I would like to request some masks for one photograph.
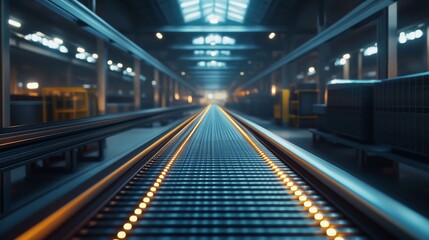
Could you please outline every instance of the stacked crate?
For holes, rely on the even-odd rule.
[[[317,104],[319,91],[316,83],[300,83],[296,85],[296,90],[293,85],[290,100],[290,108],[289,121],[292,126],[299,127],[315,127],[317,124],[317,116],[313,112],[313,104]]]
[[[361,141],[368,142],[372,141],[373,129],[373,105],[374,85],[381,81],[347,80],[334,80],[327,86],[328,92],[327,115],[327,129],[332,132],[348,137],[356,139]]]
[[[429,156],[429,73],[421,74],[386,80],[374,88],[374,94],[375,100],[374,111],[374,122],[375,126],[374,131],[374,138],[376,143],[391,146],[395,148],[421,155]]]

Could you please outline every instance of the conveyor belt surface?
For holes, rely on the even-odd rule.
[[[327,201],[252,136],[236,124],[232,122],[218,106],[212,106],[187,129],[160,150],[131,181],[74,235],[74,239],[110,239],[115,238],[138,239],[194,239],[281,238],[290,237],[304,239],[346,238],[350,239],[363,238],[362,233]],[[160,182],[155,181],[163,176]]]

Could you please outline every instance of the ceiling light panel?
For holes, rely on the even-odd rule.
[[[235,39],[227,36],[222,36],[218,34],[208,34],[206,37],[200,36],[193,39],[192,42],[195,45],[233,45],[236,43]]]
[[[192,22],[192,21],[204,19],[205,22],[212,24],[224,23],[228,20],[239,23],[243,23],[244,21],[250,0],[178,0],[185,23]]]

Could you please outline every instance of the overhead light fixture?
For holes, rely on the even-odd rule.
[[[277,87],[274,85],[272,85],[271,88],[271,95],[274,96],[275,96],[277,91]]]
[[[68,53],[68,49],[64,46],[60,46],[59,51],[62,53]]]
[[[158,39],[163,39],[163,35],[159,32],[158,33],[157,31],[156,36]]]
[[[377,44],[376,42],[374,45],[367,48],[363,50],[363,55],[366,56],[370,56],[378,53],[378,49]]]
[[[307,75],[310,76],[315,74],[316,72],[315,68],[314,67],[310,67],[309,66]]]
[[[117,67],[122,68],[123,66],[123,64],[121,63],[117,63]]]
[[[272,32],[271,32],[268,37],[270,38],[268,39],[273,39],[276,35],[276,33]]]
[[[15,20],[11,19],[9,19],[8,22],[8,24],[14,27],[19,28],[21,27],[21,23]]]
[[[53,38],[44,34],[40,32],[35,32],[37,33],[31,33],[24,36],[24,39],[28,41],[38,43],[48,48],[60,51],[62,53],[68,53],[68,48],[61,44],[63,44],[63,40],[58,38]]]
[[[78,47],[77,50],[77,52],[81,53],[85,53],[85,49],[81,47]]]
[[[351,55],[348,53],[347,53],[343,55],[343,59],[347,60],[350,59]]]
[[[63,40],[59,38],[55,37],[54,37],[53,41],[59,44],[63,44]]]
[[[28,82],[26,85],[27,89],[34,90],[39,88],[39,83],[37,82]]]
[[[187,75],[186,74],[186,72],[182,71],[181,74],[183,76]]]
[[[242,71],[241,73],[240,71],[240,75],[243,76],[246,74]]]
[[[347,60],[343,58],[339,58],[341,59],[337,59],[334,64],[336,66],[342,66],[346,64]]]
[[[398,40],[400,44],[403,44],[407,42],[408,41],[410,41],[421,38],[423,35],[424,34],[422,30],[418,29],[417,30],[408,32],[409,33],[401,32],[399,35],[399,36]]]
[[[107,63],[108,65],[112,65],[113,63],[113,61],[112,60],[108,60]]]

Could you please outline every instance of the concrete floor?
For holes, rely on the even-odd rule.
[[[300,147],[335,165],[383,192],[395,199],[429,218],[429,172],[422,170],[403,164],[398,164],[398,169],[397,174],[393,174],[385,169],[376,171],[369,169],[362,169],[358,167],[358,160],[356,151],[348,147],[324,141],[313,144],[312,135],[308,129],[302,128],[296,128],[288,126],[280,126],[270,120],[266,120],[244,114],[238,113],[241,116],[261,126]]]

